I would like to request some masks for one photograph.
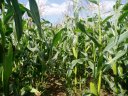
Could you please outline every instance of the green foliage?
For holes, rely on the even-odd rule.
[[[6,96],[9,95],[9,83],[8,85],[9,81],[9,78],[12,72],[13,60],[13,51],[11,43],[9,45],[7,56],[6,54],[4,59],[3,66],[3,79],[4,87],[4,91]]]
[[[98,0],[87,0],[93,3],[98,5]]]
[[[0,8],[1,12],[0,17],[0,65],[0,95],[11,96],[9,95],[20,96],[34,96],[32,95],[41,96],[52,96],[57,95],[60,93],[67,94],[67,96],[82,96],[86,95],[88,96],[93,95],[100,96],[109,95],[113,95],[128,96],[128,38],[127,15],[127,8],[128,4],[124,5],[120,5],[120,0],[116,3],[114,11],[117,11],[106,18],[102,19],[99,11],[98,15],[91,17],[91,16],[83,19],[79,17],[79,13],[81,6],[74,0],[75,4],[74,17],[67,16],[64,22],[59,25],[54,25],[44,19],[40,19],[38,8],[35,0],[29,0],[30,10],[23,5],[19,4],[17,0],[6,0],[0,1]],[[99,0],[89,0],[89,1],[98,5],[99,7]],[[26,12],[28,16],[28,19],[22,17]],[[115,13],[120,13],[115,19],[116,14]]]
[[[94,83],[92,82],[90,82],[90,89],[91,93],[92,93],[96,96],[98,95],[97,89]]]
[[[62,32],[66,30],[66,28],[61,29],[57,34],[56,33],[53,39],[52,45],[55,46],[57,45],[60,40],[61,40],[62,36],[62,34],[61,36]]]
[[[16,0],[11,0],[13,9],[15,11],[13,12],[14,14],[15,27],[16,31],[18,41],[19,41],[21,37],[23,32],[22,21],[22,17],[21,12],[18,1]]]
[[[42,31],[40,19],[40,15],[39,12],[38,7],[35,0],[29,0],[29,4],[32,17],[34,21],[38,28],[39,32],[39,36],[42,37]]]

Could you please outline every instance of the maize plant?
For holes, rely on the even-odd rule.
[[[82,5],[82,0],[72,0],[73,4],[71,14],[65,16],[64,21],[59,24],[52,24],[51,22],[44,19],[40,16],[36,0],[28,0],[29,5],[30,9],[27,8],[17,0],[1,0],[0,3],[0,86],[0,96],[94,96],[127,96],[128,94],[128,29],[128,3],[122,4],[121,0],[117,0],[110,15],[102,17],[101,6],[100,0],[87,0],[88,4],[95,5],[97,9],[96,14],[82,18],[81,15],[82,9],[87,8],[83,3]]]

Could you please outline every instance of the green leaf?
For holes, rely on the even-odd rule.
[[[23,6],[25,5],[20,4],[19,5],[22,15],[23,16],[26,11],[27,13],[27,15],[32,18],[33,18],[30,10],[25,7]]]
[[[61,39],[61,35],[62,31],[60,31],[54,36],[53,41],[53,46],[56,46],[60,40]]]
[[[105,80],[108,84],[113,91],[114,84],[115,86],[114,82],[111,81],[109,76],[108,75],[104,75],[104,78]]]
[[[117,61],[117,60],[123,56],[124,56],[127,51],[126,50],[124,51],[120,50],[122,51],[120,51],[116,54],[114,58],[108,61],[107,64],[110,64]]]
[[[98,0],[87,0],[90,2],[98,5]]]
[[[19,5],[21,12],[22,16],[25,12],[27,12],[28,9],[26,7],[25,8],[23,4],[19,4]]]
[[[118,73],[120,77],[123,76],[123,70],[122,66],[119,65],[118,68]]]
[[[9,86],[8,81],[12,71],[13,61],[13,49],[11,43],[9,45],[8,52],[4,59],[3,70],[4,68],[4,74],[3,72],[4,78],[3,76],[4,80],[4,92],[6,95],[9,94]]]
[[[90,82],[90,92],[97,96],[98,94],[96,86],[93,82]]]
[[[85,28],[84,23],[83,25],[80,21],[79,23],[78,21],[77,26],[81,31],[82,32],[86,34],[98,47],[101,47],[101,43],[100,45],[99,42],[92,36],[85,30]]]
[[[11,0],[6,0],[6,1],[9,5],[10,7],[11,5]]]
[[[112,67],[111,65],[114,75],[117,75],[117,63],[115,62],[113,62]]]
[[[16,30],[17,37],[18,41],[19,41],[21,37],[23,32],[22,21],[22,17],[19,5],[17,0],[11,0],[14,11],[14,18]]]
[[[78,55],[78,51],[77,48],[74,47],[72,48],[74,57],[77,59]]]
[[[82,59],[77,59],[72,61],[67,72],[67,76],[70,77],[72,73],[73,69],[76,65],[77,64],[83,64],[85,60],[86,62],[86,59],[84,58],[80,58]]]
[[[99,5],[98,4],[98,0],[87,0],[90,1],[92,3]]]
[[[52,43],[53,46],[56,46],[61,39],[62,35],[61,37],[62,31],[65,31],[67,29],[65,28],[61,29],[54,37]]]
[[[104,48],[103,52],[109,51],[109,50],[115,46],[118,38],[112,37],[114,38],[111,38],[109,42],[105,48]]]
[[[4,4],[4,0],[0,0],[0,10],[2,7],[3,2]]]
[[[13,32],[13,28],[11,28],[8,26],[7,25],[5,35],[8,36]]]
[[[102,25],[106,22],[111,18],[112,18],[113,15],[111,15],[107,17],[101,22],[101,26]]]
[[[33,88],[32,88],[30,92],[35,94],[36,96],[40,96],[41,94],[37,89]]]
[[[128,16],[128,9],[127,11],[123,11],[125,12],[121,14],[123,15],[119,15],[121,16],[118,18],[118,23],[123,23],[121,22],[125,20],[124,19]]]
[[[38,52],[39,51],[38,46],[36,46],[32,48],[28,45],[27,48],[32,52]]]
[[[122,9],[124,11],[128,10],[128,2],[127,5],[126,3]]]
[[[4,49],[1,43],[0,45],[0,63],[3,63],[4,55],[5,54]]]
[[[118,36],[111,38],[111,39],[103,51],[103,52],[108,51],[116,45],[120,44],[121,43],[128,38],[128,31],[126,32],[125,32]]]
[[[101,86],[102,74],[102,70],[100,70],[98,80],[98,94],[100,94]]]
[[[101,54],[98,61],[97,70],[97,76],[98,76],[100,71],[101,71],[103,60],[103,54]]]
[[[9,78],[10,75],[12,70],[13,58],[13,51],[11,43],[10,42],[8,52],[6,56],[5,57],[4,69],[4,73],[5,75],[4,76],[8,78]]]
[[[32,87],[32,86],[27,85],[21,89],[21,96],[24,96],[26,92],[34,93],[35,96],[40,96],[41,94],[38,90]]]
[[[29,0],[29,4],[32,17],[34,21],[38,28],[40,38],[41,36],[42,38],[42,32],[41,34],[42,30],[41,27],[40,16],[37,4],[35,0]]]
[[[116,73],[117,69],[116,67],[117,65],[116,64],[117,60],[126,54],[127,50],[123,51],[122,50],[118,52],[117,53],[116,55],[115,53],[115,57],[111,59],[107,62],[105,63],[107,64],[104,64],[103,72],[107,72],[108,70],[112,68],[115,75],[117,72]]]
[[[13,14],[13,9],[11,8],[9,9],[8,9],[6,14],[4,18],[4,24],[7,24],[10,19],[12,18]]]

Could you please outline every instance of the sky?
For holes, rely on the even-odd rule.
[[[69,5],[71,6],[74,4],[70,1],[72,0],[36,0],[38,5],[41,17],[51,22],[52,23],[57,23],[62,21],[63,17],[66,14],[64,13],[69,13],[71,11]],[[96,12],[97,12],[97,6],[93,4],[85,2],[86,1],[88,0],[82,0],[82,4],[83,4],[85,8],[83,11],[82,10],[81,17],[85,17],[87,15],[91,15]],[[108,12],[112,10],[113,6],[114,5],[116,0],[100,0],[101,2],[100,1],[101,5],[101,8],[102,14],[109,15]],[[19,2],[23,3],[28,9],[29,7],[28,0],[19,0]],[[124,3],[128,0],[122,0],[122,3]]]

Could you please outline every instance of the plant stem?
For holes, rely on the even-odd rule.
[[[98,25],[99,29],[98,27],[99,31],[99,43],[102,44],[102,38],[101,25],[101,19],[100,15],[101,17],[100,8],[100,2],[99,4],[100,0],[98,0],[98,22],[99,24]]]
[[[99,74],[98,87],[98,95],[100,95],[101,84],[102,74],[102,69]]]
[[[5,12],[5,7],[3,3],[2,6],[2,30],[1,34],[2,38],[2,45],[4,49],[5,43],[5,31],[6,31],[4,22]]]
[[[98,0],[98,21],[99,25],[98,23],[99,31],[99,43],[102,45],[102,36],[101,23],[101,19],[100,6],[100,0]],[[101,84],[102,80],[102,68],[99,68],[101,69],[97,70],[99,78],[98,76],[98,95],[100,95]],[[102,51],[102,46],[99,48],[99,52],[101,55]],[[102,67],[102,65],[100,63],[101,66]],[[103,62],[99,62],[101,63]],[[98,64],[98,66],[99,66],[99,65]]]

